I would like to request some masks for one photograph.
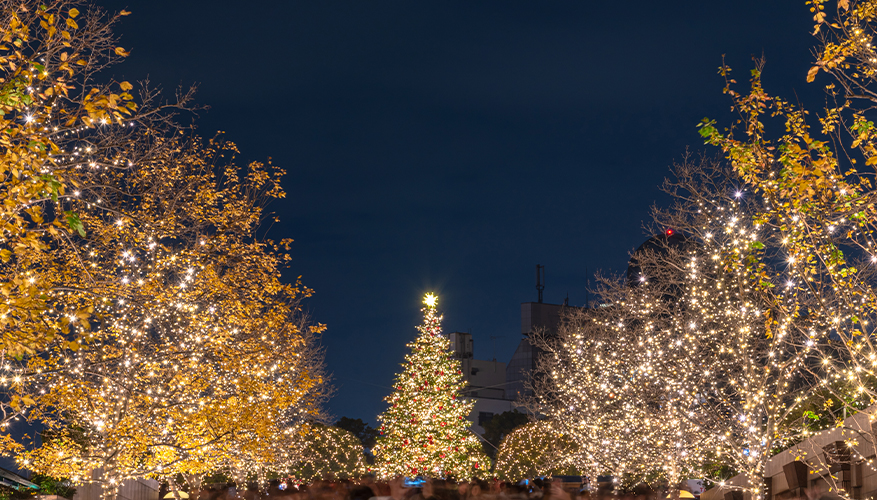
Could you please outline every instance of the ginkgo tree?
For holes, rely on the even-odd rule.
[[[13,373],[12,396],[32,401],[31,415],[52,429],[54,439],[20,457],[23,464],[38,471],[79,481],[92,479],[91,470],[100,469],[109,495],[122,480],[147,475],[201,475],[239,463],[272,463],[276,436],[290,423],[318,415],[320,392],[325,380],[321,359],[312,355],[314,337],[323,327],[301,322],[300,300],[311,292],[306,287],[280,282],[279,270],[286,257],[275,252],[276,244],[256,238],[263,199],[282,194],[275,176],[268,175],[261,164],[250,164],[241,176],[235,164],[217,165],[229,147],[205,146],[194,140],[181,143],[167,159],[120,172],[106,171],[100,209],[80,211],[87,236],[82,238],[88,273],[77,277],[104,285],[90,325],[79,319],[70,326],[81,330],[78,340],[53,343],[46,354],[27,358]],[[143,194],[132,200],[115,187],[135,185]]]
[[[72,316],[87,320],[93,312],[94,302],[88,294],[78,293],[64,281],[69,267],[82,266],[81,259],[45,268],[42,260],[64,246],[68,250],[77,246],[76,238],[86,234],[79,213],[66,202],[77,198],[91,184],[87,178],[93,170],[122,163],[118,149],[150,128],[168,126],[169,108],[184,108],[188,95],[169,107],[153,101],[156,96],[147,89],[137,104],[131,83],[95,79],[97,72],[129,54],[117,45],[110,29],[120,15],[110,16],[96,9],[80,10],[75,2],[8,1],[0,1],[0,145],[4,148],[1,161],[3,234],[0,243],[0,291],[5,299],[0,305],[1,344],[3,355],[15,357],[36,352],[58,336],[70,332],[66,319]],[[135,162],[151,153],[141,140],[140,152],[123,160]]]
[[[126,160],[131,163],[151,157],[160,150],[145,133],[150,130],[174,130],[173,113],[186,107],[191,94],[182,91],[174,103],[160,103],[156,92],[144,87],[136,100],[130,83],[96,78],[99,71],[129,55],[118,46],[110,28],[125,12],[114,15],[73,2],[1,1],[0,10],[0,142],[4,151],[0,160],[0,218],[3,222],[0,242],[0,324],[0,361],[37,355],[53,343],[75,342],[88,328],[100,299],[102,283],[78,279],[90,272],[83,258],[83,238],[86,233],[79,210],[70,204],[79,199],[97,202],[86,191],[96,183],[92,175],[99,170],[127,165],[117,156],[123,146],[133,153]],[[32,398],[13,396],[0,402],[0,429],[6,429],[10,422],[26,413]],[[19,449],[19,444],[2,432],[0,445],[5,450]],[[78,321],[79,328],[71,328],[72,321]],[[15,375],[3,378],[15,382]]]
[[[873,183],[877,154],[877,130],[873,122],[874,104],[877,100],[877,52],[873,42],[877,29],[877,2],[869,0],[812,0],[808,3],[814,19],[815,60],[806,77],[807,82],[823,82],[828,102],[812,103],[822,111],[817,114],[766,91],[762,78],[765,61],[759,59],[751,73],[748,90],[740,92],[728,66],[723,64],[719,69],[740,121],[722,131],[714,121],[705,118],[699,129],[706,142],[721,149],[740,180],[740,195],[760,199],[762,208],[752,222],[773,239],[757,241],[769,251],[751,262],[750,269],[767,268],[766,282],[782,277],[798,292],[793,300],[776,300],[777,290],[765,290],[768,302],[792,317],[808,319],[813,343],[818,347],[821,359],[811,371],[820,381],[828,409],[841,401],[847,412],[869,411],[874,420],[873,405],[877,399],[877,388],[874,383],[877,354],[873,340],[877,295],[875,276],[877,261],[877,243],[874,238],[877,227],[877,192]],[[871,454],[876,452],[873,432],[845,434],[851,442],[871,443]],[[770,260],[781,260],[785,265],[771,268]]]
[[[163,103],[158,93],[144,85],[135,98],[132,84],[107,80],[99,72],[128,54],[116,44],[111,28],[119,16],[64,0],[46,6],[36,2],[3,2],[2,108],[6,125],[3,198],[5,232],[0,251],[0,289],[8,299],[3,305],[5,371],[0,381],[6,393],[6,422],[17,415],[41,421],[49,429],[39,447],[19,456],[21,464],[49,475],[104,483],[108,496],[125,479],[144,475],[203,474],[238,463],[271,462],[277,449],[270,442],[289,425],[317,416],[326,393],[326,375],[316,342],[323,325],[308,322],[299,305],[312,291],[297,282],[285,283],[279,273],[289,264],[288,241],[272,242],[256,233],[267,216],[266,203],[286,195],[280,185],[283,169],[257,162],[242,167],[235,162],[236,146],[220,140],[203,141],[175,123],[174,113],[188,107],[192,92],[182,91],[172,103]]]

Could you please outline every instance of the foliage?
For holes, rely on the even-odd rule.
[[[492,458],[494,458],[502,440],[506,436],[514,430],[528,423],[530,418],[527,415],[516,410],[512,410],[497,414],[482,425],[484,429],[483,437],[487,443],[484,447],[486,453]]]
[[[789,428],[800,429],[802,438],[814,435],[822,431],[842,426],[844,419],[860,411],[873,411],[867,407],[867,402],[862,401],[857,395],[856,387],[859,381],[833,378],[827,387],[817,387],[799,402],[782,425]],[[877,381],[872,377],[862,377],[869,386],[873,386]]]
[[[21,485],[14,487],[4,484],[0,484],[0,499],[8,500],[15,499],[31,499],[48,495],[56,495],[68,499],[72,499],[76,491],[67,479],[58,479],[37,474],[33,474],[29,480],[38,487],[37,488]]]
[[[47,6],[34,1],[3,1],[0,6],[0,143],[4,152],[0,161],[3,232],[0,254],[0,290],[6,299],[0,305],[1,346],[5,355],[17,357],[36,352],[61,335],[69,332],[69,318],[89,319],[93,305],[89,300],[66,301],[60,312],[58,304],[66,267],[44,268],[41,261],[60,247],[71,247],[76,237],[85,234],[76,210],[65,210],[64,201],[75,197],[70,191],[81,189],[80,174],[82,157],[70,162],[72,136],[82,137],[100,135],[100,129],[111,124],[122,127],[142,116],[130,92],[132,86],[126,82],[110,82],[105,85],[93,85],[91,77],[96,69],[126,56],[128,52],[116,47],[108,30],[118,16],[107,18],[97,11],[82,15],[72,2],[59,1]]]
[[[123,254],[118,266],[96,266],[92,274],[119,283],[117,301],[104,304],[96,310],[104,321],[93,326],[88,336],[76,345],[56,345],[47,355],[30,358],[15,376],[23,378],[12,394],[33,401],[32,415],[63,436],[21,456],[27,466],[80,480],[98,466],[111,476],[129,477],[147,474],[204,473],[236,461],[238,454],[254,454],[269,463],[271,451],[260,444],[272,441],[286,421],[310,417],[319,411],[308,394],[323,382],[314,358],[303,357],[313,346],[315,330],[296,319],[297,289],[278,282],[271,256],[262,245],[243,246],[224,234],[222,244],[190,246],[197,252],[176,251],[145,236],[138,246],[136,225],[103,224],[97,218],[88,225],[105,246],[92,243],[97,263],[114,254]],[[83,430],[71,435],[71,421]],[[226,209],[229,216],[238,219],[242,214]],[[231,192],[219,196],[235,202]],[[154,221],[170,214],[154,213]],[[136,220],[149,220],[144,212]],[[111,229],[122,226],[121,235]]]
[[[341,417],[334,425],[335,427],[346,430],[356,436],[361,442],[364,448],[370,449],[376,444],[376,440],[379,435],[379,431],[373,428],[368,424],[358,418],[354,419],[347,417]]]
[[[57,479],[39,474],[35,474],[29,479],[35,484],[39,486],[40,493],[46,495],[55,495],[66,498],[72,499],[76,491],[76,489],[72,487],[69,481],[65,479]]]
[[[125,12],[110,16],[96,8],[80,11],[78,3],[64,0],[44,4],[36,1],[0,1],[0,144],[4,149],[0,163],[3,233],[0,243],[0,292],[5,297],[0,307],[0,359],[29,357],[54,344],[76,345],[89,330],[97,304],[114,296],[94,279],[80,279],[91,272],[82,257],[85,232],[80,207],[92,200],[93,174],[106,169],[125,169],[125,162],[148,160],[158,148],[142,138],[151,130],[171,127],[174,110],[184,109],[191,93],[180,92],[175,103],[158,103],[156,92],[144,87],[137,103],[130,83],[95,78],[99,71],[129,55],[117,45],[110,28]],[[2,415],[1,428],[26,411],[33,399],[14,396],[0,404]],[[4,434],[0,447],[16,450],[21,446]],[[13,375],[0,379],[4,383],[17,384],[21,377]]]
[[[516,482],[522,479],[550,475],[576,475],[581,471],[576,467],[577,458],[582,452],[573,439],[559,431],[552,421],[539,420],[519,427],[504,437],[499,448],[495,468],[496,476],[503,480]]]
[[[158,93],[144,85],[135,99],[127,82],[93,86],[99,71],[128,54],[115,46],[111,28],[117,17],[64,0],[45,7],[36,2],[3,2],[1,106],[5,119],[5,156],[0,171],[4,175],[5,247],[0,250],[0,291],[9,298],[0,308],[5,352],[19,359],[7,359],[1,382],[8,392],[7,419],[22,413],[47,425],[49,440],[19,456],[20,464],[41,473],[83,483],[99,467],[108,496],[126,478],[148,475],[197,477],[216,470],[255,469],[279,460],[275,438],[291,425],[319,418],[327,391],[322,352],[316,341],[324,326],[310,323],[299,304],[313,292],[299,283],[282,283],[279,272],[289,264],[289,241],[274,242],[259,236],[267,202],[286,196],[279,183],[284,171],[268,163],[236,164],[236,146],[218,139],[205,142],[174,123],[173,113],[186,108],[191,92],[180,92],[176,103],[161,104]]]
[[[828,103],[818,116],[766,92],[762,79],[764,61],[758,61],[751,72],[749,92],[739,92],[726,64],[719,69],[739,120],[734,126],[719,132],[712,120],[704,119],[699,130],[707,143],[721,148],[748,194],[763,201],[753,221],[769,239],[761,242],[766,250],[747,265],[751,269],[764,269],[758,286],[766,295],[765,302],[781,307],[790,316],[809,325],[811,342],[822,358],[810,371],[821,379],[822,398],[832,404],[809,406],[809,420],[838,422],[836,404],[841,403],[851,413],[867,407],[872,419],[877,392],[874,380],[877,355],[873,341],[877,294],[874,287],[877,252],[874,235],[877,224],[877,196],[872,179],[877,161],[877,135],[872,116],[877,96],[875,81],[877,54],[872,44],[877,28],[877,3],[871,0],[810,0],[809,4],[815,20],[816,60],[806,79],[812,82],[823,73],[831,78],[825,85]],[[793,299],[780,300],[763,284],[780,281],[781,276],[795,292]],[[770,259],[783,259],[785,266],[770,266]],[[873,434],[864,439],[875,453]],[[833,15],[825,9],[828,5],[835,6]],[[775,126],[784,133],[773,133]]]
[[[373,451],[376,459],[375,471],[380,478],[392,477],[397,475],[443,477],[449,475],[462,479],[483,475],[490,465],[489,459],[482,451],[478,439],[468,428],[470,424],[467,418],[475,403],[463,400],[458,396],[465,384],[458,361],[453,359],[449,350],[450,342],[441,332],[441,317],[436,312],[434,296],[427,294],[424,321],[418,328],[420,335],[408,345],[412,352],[406,356],[406,363],[394,382],[394,392],[385,399],[391,406],[379,417],[381,434]]]

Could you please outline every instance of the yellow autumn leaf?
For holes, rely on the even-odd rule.
[[[128,82],[118,83],[124,93],[93,85],[88,70],[129,54],[116,44],[104,20],[80,15],[69,3],[20,0],[29,16],[22,21],[12,17],[0,30],[0,73],[0,119],[8,124],[0,129],[1,220],[4,230],[0,270],[0,343],[7,360],[15,358],[37,375],[22,383],[6,384],[7,402],[20,408],[31,404],[49,428],[62,429],[57,440],[29,453],[33,469],[63,477],[84,476],[102,460],[111,459],[120,478],[145,475],[165,467],[167,474],[208,472],[233,462],[264,464],[275,459],[277,437],[283,435],[281,416],[290,410],[299,415],[319,414],[308,392],[322,381],[320,364],[302,366],[309,329],[288,324],[299,298],[311,293],[305,288],[280,281],[274,246],[252,246],[262,207],[250,203],[250,193],[265,192],[270,198],[283,197],[279,171],[261,164],[228,166],[229,180],[218,181],[203,159],[234,155],[231,148],[199,140],[162,120],[164,110],[147,101],[141,114]],[[148,251],[148,228],[177,226],[176,219],[244,228],[210,237],[211,255],[223,256],[217,261],[176,242]],[[113,146],[86,153],[95,165],[111,165],[124,157],[130,169],[87,169],[56,158],[89,142],[89,135]],[[168,286],[168,275],[146,272],[120,277],[114,263],[121,246],[138,254],[129,267],[159,266],[178,276],[192,276],[182,287]],[[106,432],[92,435],[87,451],[65,434],[72,421],[92,426],[99,418]],[[30,110],[40,126],[24,124],[19,112],[26,95],[21,86],[9,85],[14,72],[25,73],[35,103]],[[45,205],[48,192],[65,195],[48,222],[37,228],[25,208]],[[165,325],[173,323],[179,335],[174,341],[153,338],[148,318]],[[95,206],[91,188],[99,181],[122,193]],[[104,210],[131,211],[144,223],[118,225]],[[113,376],[83,379],[82,371],[72,370],[64,359],[74,357],[95,374],[104,370]],[[126,129],[114,107],[123,105],[126,112],[152,126]],[[167,141],[168,149],[144,162],[142,154],[154,140]],[[214,309],[222,314],[223,331],[204,334]],[[180,347],[180,339],[193,348],[191,358],[182,359],[167,355]],[[122,402],[129,411],[110,423],[104,417]],[[136,186],[154,186],[159,197],[146,199]],[[171,210],[162,210],[163,200],[177,199],[181,190],[187,192]],[[41,54],[48,54],[42,71],[29,70]],[[69,97],[57,110],[46,97]],[[127,358],[145,361],[128,367],[117,362]],[[230,268],[223,265],[227,256],[242,259]],[[109,296],[132,299],[121,308]],[[55,26],[64,39],[48,38]],[[57,133],[59,129],[76,127],[75,134]],[[95,403],[90,409],[78,403],[85,398]],[[183,460],[178,450],[190,450],[191,457]],[[51,408],[66,408],[63,417]],[[0,432],[0,450],[7,447]],[[100,456],[112,448],[120,453]],[[119,387],[121,380],[131,391]]]

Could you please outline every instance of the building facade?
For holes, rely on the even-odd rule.
[[[809,438],[775,455],[768,460],[764,469],[764,500],[792,500],[804,498],[839,499],[844,497],[864,500],[877,496],[877,471],[873,465],[877,459],[877,422],[874,418],[877,409],[876,405],[843,420],[843,425],[824,430]],[[751,495],[740,490],[749,481],[744,475],[738,475],[708,490],[701,496],[701,500],[751,500]],[[845,490],[843,497],[837,494],[837,490]]]
[[[536,368],[540,350],[532,345],[530,339],[534,332],[543,331],[549,334],[556,334],[561,324],[564,305],[538,302],[526,302],[521,304],[521,332],[522,338],[506,369],[507,389],[506,393],[510,399],[519,400],[524,397],[531,396],[533,392],[526,386],[530,375]]]
[[[515,408],[514,402],[506,397],[506,364],[497,361],[480,360],[474,359],[474,343],[470,333],[454,332],[449,335],[454,358],[460,361],[462,374],[467,383],[464,396],[475,400],[475,405],[469,416],[473,431],[480,435],[484,433],[483,424],[499,413],[510,411]]]
[[[523,397],[533,395],[527,387],[527,380],[537,365],[539,350],[531,345],[530,338],[533,332],[542,330],[552,333],[556,332],[561,323],[563,305],[528,302],[521,304],[521,332],[523,336],[512,358],[508,364],[492,360],[480,360],[474,358],[474,342],[470,333],[454,332],[449,334],[453,356],[460,361],[462,373],[468,384],[464,396],[475,400],[475,405],[469,418],[472,423],[472,430],[482,436],[484,432],[483,424],[498,414],[521,408],[520,403]]]

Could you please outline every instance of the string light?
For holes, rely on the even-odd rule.
[[[460,368],[460,362],[451,357],[449,339],[440,332],[442,318],[436,311],[437,297],[430,293],[424,297],[424,321],[417,329],[421,334],[407,346],[411,351],[405,358],[404,370],[395,378],[393,393],[385,399],[390,407],[379,417],[381,434],[374,449],[375,465],[372,471],[380,478],[390,478],[398,475],[442,477],[451,475],[462,480],[485,475],[491,461],[483,452],[479,440],[468,428],[470,424],[468,417],[475,403],[459,397],[465,384]]]

